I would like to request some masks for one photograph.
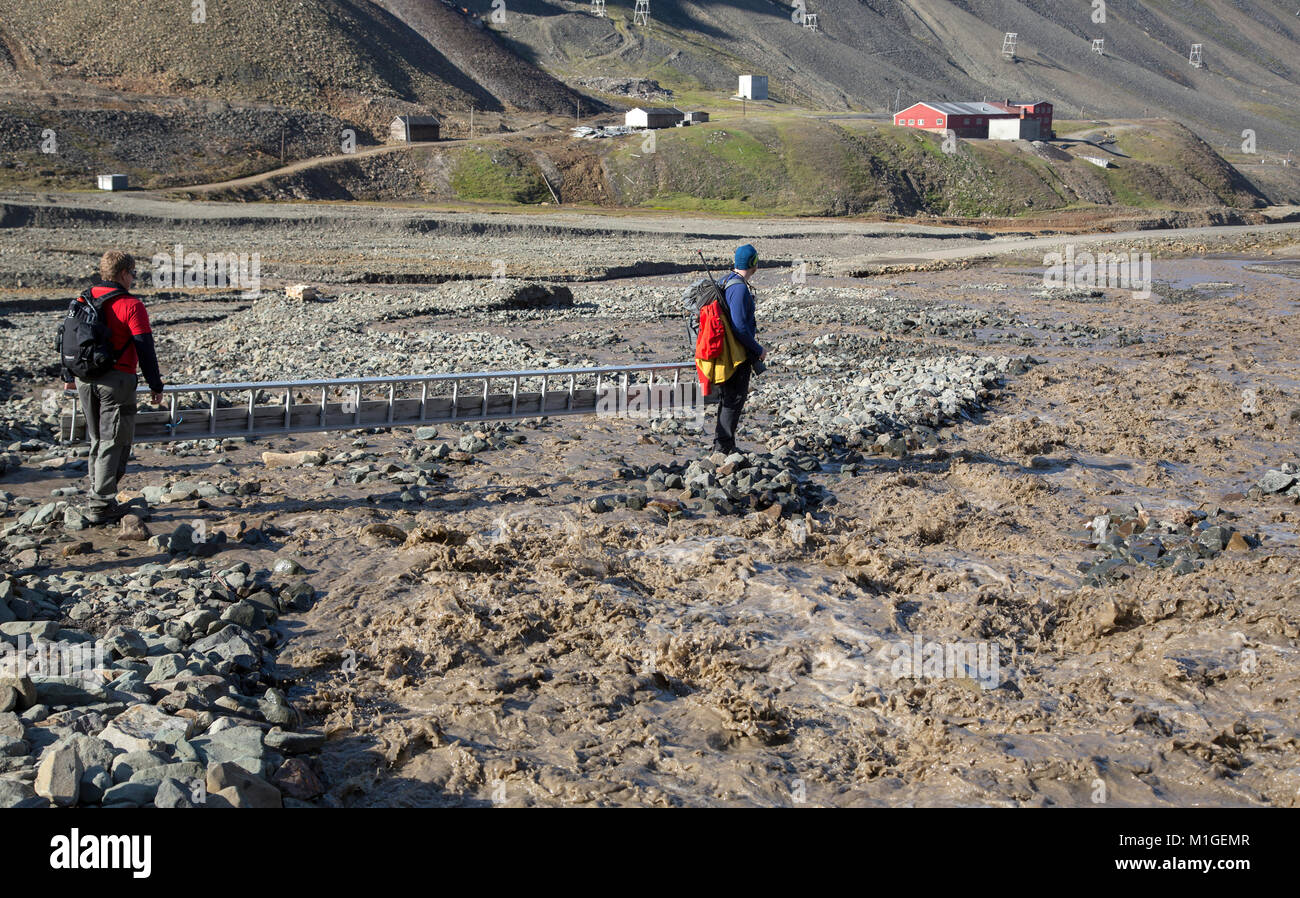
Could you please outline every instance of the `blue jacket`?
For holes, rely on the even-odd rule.
[[[733,331],[738,341],[744,346],[751,361],[756,361],[764,350],[756,339],[755,305],[753,295],[745,281],[737,273],[731,272],[718,282],[724,289],[725,304]]]

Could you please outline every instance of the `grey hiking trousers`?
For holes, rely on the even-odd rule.
[[[137,408],[136,392],[138,381],[137,374],[114,370],[91,382],[77,380],[77,389],[86,422],[90,448],[88,463],[89,491],[87,511],[104,512],[113,504],[120,478],[124,475],[134,436]]]

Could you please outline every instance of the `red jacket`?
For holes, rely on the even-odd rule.
[[[124,348],[113,369],[134,375],[139,367],[152,391],[161,391],[163,387],[153,341],[149,316],[142,301],[128,292],[106,301],[100,308],[109,331],[111,345],[115,350]],[[91,298],[98,299],[122,288],[116,283],[97,280],[90,287]],[[73,380],[66,370],[64,376],[65,381]]]

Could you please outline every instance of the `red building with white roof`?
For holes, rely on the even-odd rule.
[[[1046,102],[1022,103],[1000,102],[919,102],[895,114],[893,122],[897,125],[938,132],[952,130],[960,138],[988,138],[990,119],[1022,119],[1026,124],[1025,133],[1046,139],[1052,135],[1053,105]]]

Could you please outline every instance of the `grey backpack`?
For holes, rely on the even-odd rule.
[[[691,284],[682,296],[682,301],[685,313],[688,351],[693,355],[698,341],[700,312],[712,302],[723,302],[725,295],[725,289],[731,279],[740,277],[731,271],[719,282],[707,277],[700,278]],[[725,302],[722,309],[726,316]]]

